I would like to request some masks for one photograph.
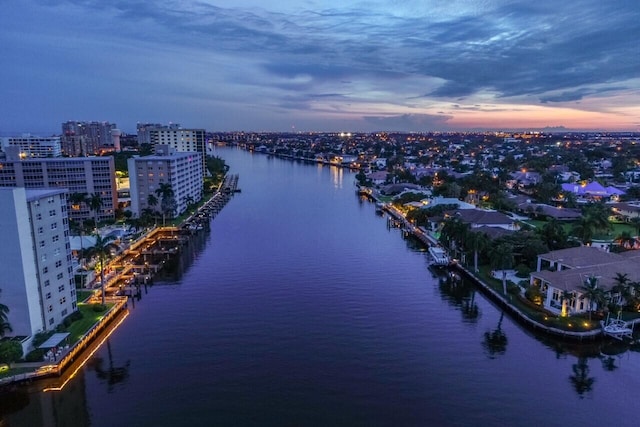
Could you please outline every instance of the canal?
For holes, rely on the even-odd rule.
[[[240,177],[241,194],[236,195],[212,222],[210,233],[192,250],[178,275],[157,281],[130,310],[131,314],[66,385],[58,392],[39,392],[39,384],[2,396],[3,419],[7,426],[177,426],[429,426],[637,425],[636,394],[640,387],[640,352],[620,350],[609,344],[574,345],[535,336],[512,321],[467,282],[455,286],[441,282],[429,272],[426,253],[415,242],[403,239],[398,229],[387,228],[385,218],[375,214],[375,206],[356,197],[353,171],[274,158],[233,148],[217,148],[217,152]]]

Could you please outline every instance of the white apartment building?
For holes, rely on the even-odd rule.
[[[197,152],[201,153],[202,168],[203,174],[206,173],[206,133],[204,129],[186,129],[182,128],[178,125],[169,125],[171,126],[151,128],[147,129],[150,143],[155,146],[162,145],[167,145],[171,147],[176,151],[181,152]]]
[[[2,267],[0,278],[0,301],[9,307],[8,320],[13,330],[12,335],[29,337],[38,332],[52,330],[76,309],[76,296],[69,239],[66,190],[57,189],[0,188],[0,232],[3,237],[3,243],[0,247],[0,263]],[[30,339],[27,343],[23,342],[23,348],[29,345]]]
[[[10,137],[0,138],[2,145],[2,149],[4,152],[5,147],[17,146],[19,150],[19,156],[22,158],[35,158],[58,157],[62,156],[61,141],[60,137],[43,137],[33,136],[29,134],[25,134],[19,137]]]
[[[75,193],[81,193],[89,195],[100,194],[102,201],[102,206],[98,214],[98,220],[114,219],[117,206],[117,197],[114,160],[112,156],[96,157],[21,159],[16,147],[6,147],[6,160],[0,160],[0,187],[53,188],[67,188],[70,194]],[[70,206],[69,217],[75,220],[94,219],[94,214],[85,203],[81,205]]]
[[[128,159],[128,167],[130,183],[131,211],[135,217],[139,217],[144,209],[149,208],[156,211],[160,211],[160,200],[156,206],[149,206],[148,201],[149,194],[157,197],[155,191],[163,184],[169,184],[173,191],[177,207],[175,215],[179,216],[187,209],[188,201],[197,202],[202,198],[203,188],[202,154],[198,152],[177,152],[172,148],[165,145],[157,145],[156,154],[151,156],[135,157]]]

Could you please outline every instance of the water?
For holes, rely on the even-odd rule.
[[[533,335],[522,329],[468,284],[453,286],[438,283],[427,268],[426,254],[413,241],[403,240],[397,229],[387,229],[385,219],[375,214],[373,205],[356,197],[352,171],[293,162],[225,147],[217,151],[240,177],[241,194],[234,197],[215,220],[202,248],[188,256],[194,260],[177,280],[156,284],[131,311],[131,315],[62,392],[4,395],[1,405],[8,426],[67,425],[194,426],[445,426],[636,425],[635,394],[640,387],[640,354],[628,351],[611,357],[600,355],[601,346],[568,346]]]

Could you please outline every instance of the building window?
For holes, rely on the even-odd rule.
[[[65,287],[65,285],[60,285],[58,289],[59,293],[60,292],[64,291]]]
[[[57,268],[61,267],[62,263],[61,259],[60,261],[59,259],[57,262],[56,260],[55,267]]]
[[[50,285],[50,281],[49,280],[45,280],[44,282],[44,286],[46,287]]]
[[[39,244],[39,245],[42,249],[45,245],[45,241],[40,241]]]
[[[59,241],[59,235],[56,235],[52,237],[52,242],[56,242]]]
[[[66,310],[68,309],[64,309],[61,313],[62,316],[66,316],[68,311]]]
[[[47,274],[48,272],[48,267],[44,267],[42,271],[43,271],[43,274]]]
[[[554,288],[552,295],[552,300],[557,301],[560,299],[560,294],[559,290],[555,289]]]
[[[53,325],[54,324],[54,320],[55,319],[51,318],[49,320],[49,325]]]
[[[42,220],[42,215],[41,213],[37,213],[36,215],[36,219],[38,220]]]
[[[49,212],[49,216],[51,217],[56,216],[56,210],[50,210]]]
[[[43,232],[43,227],[38,227],[38,234],[42,234]]]
[[[66,303],[66,297],[62,297],[61,299],[60,297],[60,304],[62,304]]]
[[[62,274],[64,273],[60,273],[56,276],[57,280],[58,280],[62,279],[64,275]]]
[[[41,257],[41,261],[44,262],[47,260],[47,255],[45,254],[44,253]]]
[[[53,230],[57,229],[57,222],[55,222],[51,224],[51,230]]]
[[[52,305],[49,305],[48,308],[48,312],[52,312],[53,310],[53,309]]]
[[[51,294],[49,291],[46,295],[46,299],[50,299],[51,298]]]

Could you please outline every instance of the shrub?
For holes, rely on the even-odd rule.
[[[41,362],[43,359],[44,354],[46,353],[47,349],[41,349],[37,348],[25,355],[25,361],[28,362]]]
[[[527,278],[532,270],[526,265],[524,264],[520,264],[515,267],[516,273],[516,277],[523,278]]]
[[[530,301],[536,305],[541,306],[543,302],[543,295],[538,286],[528,286],[525,292],[525,297]]]
[[[45,342],[52,334],[52,332],[40,332],[36,333],[32,341],[32,346],[37,347],[41,344]]]

